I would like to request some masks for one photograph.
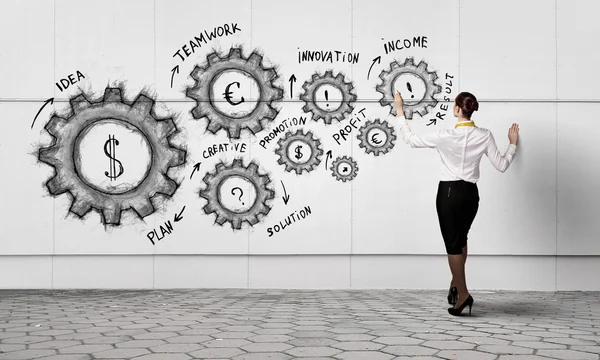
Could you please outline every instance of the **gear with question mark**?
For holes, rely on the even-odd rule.
[[[233,230],[241,229],[242,222],[246,222],[252,225],[257,224],[265,216],[270,212],[271,208],[266,202],[275,198],[275,194],[274,190],[267,188],[272,182],[267,174],[260,174],[258,170],[258,165],[252,160],[248,166],[244,166],[242,159],[237,158],[229,166],[222,162],[217,164],[214,172],[206,174],[203,179],[206,188],[200,191],[199,196],[207,200],[207,204],[202,208],[206,214],[216,213],[216,223],[222,226],[226,222],[230,222]],[[229,178],[241,178],[250,183],[256,192],[256,198],[248,209],[244,211],[236,211],[225,206],[220,196],[221,187]],[[242,193],[240,188],[240,200]],[[235,187],[231,192],[234,194]]]

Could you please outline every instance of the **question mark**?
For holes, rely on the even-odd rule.
[[[239,189],[240,193],[240,195],[238,199],[240,202],[241,200],[241,198],[243,194],[243,190],[239,187],[234,187],[231,192],[233,196],[234,194],[235,196],[235,190],[238,189]],[[244,205],[243,201],[242,204],[243,205]]]

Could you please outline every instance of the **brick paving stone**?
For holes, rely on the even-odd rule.
[[[83,354],[91,354],[97,352],[113,349],[113,347],[109,345],[78,345],[74,346],[70,346],[65,348],[58,349],[60,353],[69,354],[76,354],[74,353]]]
[[[382,352],[391,354],[399,356],[408,356],[406,355],[415,356],[432,355],[438,352],[440,350],[425,347],[421,346],[411,345],[397,345],[399,346],[393,345],[395,346],[388,346],[380,350]]]
[[[572,350],[540,350],[535,354],[542,356],[550,357],[552,358],[564,360],[596,360],[600,358],[598,354],[595,354],[584,352]]]
[[[293,345],[288,344],[284,343],[278,343],[272,342],[274,343],[254,343],[242,346],[241,349],[248,352],[252,353],[257,352],[263,353],[282,352],[289,349],[293,348]]]
[[[0,360],[16,360],[35,359],[47,356],[56,354],[55,350],[37,349],[29,349],[27,350],[20,350],[8,353],[0,354]]]
[[[537,341],[516,341],[511,344],[515,346],[530,348],[535,349],[566,349],[567,345]]]
[[[421,344],[425,342],[426,341],[421,339],[410,337],[403,337],[397,336],[399,337],[379,337],[375,339],[371,340],[374,342],[383,344],[388,345],[414,345]]]
[[[285,352],[290,355],[299,357],[318,356],[324,357],[331,356],[338,354],[342,352],[342,350],[337,349],[330,347],[296,347]]]
[[[64,348],[77,345],[81,345],[83,343],[80,341],[70,340],[50,340],[52,341],[47,341],[39,343],[31,344],[29,346],[30,349],[57,349]]]
[[[247,340],[257,343],[268,342],[285,342],[293,339],[295,339],[291,337],[286,335],[255,335],[248,337]]]
[[[443,350],[436,354],[436,356],[443,359],[452,360],[496,360],[497,355],[482,352],[473,350]]]
[[[552,360],[552,358],[545,357],[536,355],[502,355],[497,359],[500,360]]]
[[[22,344],[1,344],[0,342],[0,354],[2,353],[26,349],[26,345]]]
[[[386,360],[420,359],[503,360],[548,359],[600,359],[600,293],[587,292],[561,293],[527,292],[472,292],[477,297],[473,316],[454,317],[447,315],[444,292],[397,290],[291,290],[196,289],[192,290],[152,290],[148,291],[100,290],[47,291],[27,290],[0,290],[0,359],[43,358],[54,360],[68,360],[100,358],[129,358],[146,360],[223,359],[249,360],[302,358],[309,360],[379,359]]]
[[[38,358],[35,360],[88,360],[92,359],[91,355],[85,354],[74,354],[72,355],[54,355],[46,357]]]
[[[381,349],[386,346],[386,345],[373,342],[369,341],[343,341],[336,344],[330,345],[332,347],[346,351],[373,351]]]
[[[146,349],[134,348],[128,349],[114,349],[105,351],[97,352],[93,354],[95,359],[129,359],[143,355],[151,353]]]
[[[392,355],[379,352],[361,351],[347,351],[342,353],[335,356],[335,358],[345,360],[363,360],[367,359],[372,360],[388,360],[396,358]]]
[[[188,344],[184,343],[177,343],[175,344],[165,344],[156,346],[149,348],[152,352],[157,353],[187,353],[198,350],[205,347],[199,344],[189,343]]]
[[[263,353],[252,353],[239,355],[232,358],[234,360],[285,360],[292,359],[292,357],[286,354],[273,352],[267,352]]]
[[[80,340],[84,344],[115,344],[131,340],[131,338],[130,337],[122,336],[105,336],[101,337],[96,337],[88,339]]]
[[[145,355],[138,357],[136,357],[135,360],[185,360],[192,359],[191,357],[185,354],[147,354],[149,355]]]
[[[196,351],[192,352],[189,354],[197,358],[206,359],[213,359],[224,358],[228,359],[238,355],[244,354],[245,352],[238,348],[207,348]],[[157,358],[156,360],[162,360]]]

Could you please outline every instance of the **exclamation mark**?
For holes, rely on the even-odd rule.
[[[412,94],[412,88],[409,82],[407,82],[407,87],[410,93],[411,92]],[[411,94],[411,98],[414,98],[414,95]]]
[[[325,98],[328,102],[328,92],[326,89],[324,94],[325,96]],[[328,108],[329,104],[329,103],[327,103],[326,105]]]

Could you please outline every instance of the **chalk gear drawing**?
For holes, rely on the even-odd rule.
[[[271,209],[266,202],[275,198],[275,192],[266,187],[272,182],[267,174],[258,174],[258,165],[253,161],[245,168],[241,159],[235,159],[228,167],[222,162],[217,164],[213,173],[207,173],[203,178],[206,188],[200,191],[200,197],[207,199],[207,204],[202,208],[206,214],[216,213],[216,223],[222,226],[225,222],[230,222],[233,229],[241,229],[242,222],[247,222],[251,225],[254,225],[260,221],[259,216],[265,216],[269,213]],[[256,197],[252,206],[247,210],[243,212],[237,212],[224,206],[220,199],[220,187],[225,181],[232,177],[242,178],[250,182],[256,191]]]
[[[388,125],[387,122],[382,123],[378,118],[374,121],[368,121],[359,129],[359,133],[356,138],[360,141],[359,146],[360,148],[364,148],[367,154],[372,153],[376,156],[387,153],[394,147],[396,138],[395,132],[394,128]],[[381,145],[376,143],[377,139],[374,140],[370,133],[374,130],[379,130],[385,133],[386,137],[385,142],[378,140],[382,143]]]
[[[108,225],[119,225],[122,211],[131,209],[142,219],[155,211],[150,198],[160,194],[170,197],[177,191],[178,184],[166,175],[171,167],[184,165],[187,152],[171,145],[169,139],[177,130],[172,118],[158,119],[152,115],[154,100],[140,93],[131,105],[122,100],[120,88],[107,88],[101,101],[89,102],[82,93],[70,100],[72,115],[66,119],[55,114],[45,126],[46,131],[53,137],[51,146],[39,149],[38,160],[55,167],[55,174],[45,183],[51,195],[56,196],[67,192],[72,195],[72,202],[69,211],[82,218],[93,208],[101,214],[102,222]],[[76,167],[75,148],[80,140],[78,135],[101,119],[111,119],[136,128],[147,140],[152,153],[150,167],[144,179],[136,186],[123,193],[117,194],[104,192],[85,183],[79,175]]]
[[[304,92],[299,98],[305,102],[303,109],[304,112],[312,112],[313,120],[317,121],[322,118],[325,124],[331,124],[333,120],[342,121],[347,113],[351,113],[354,108],[351,104],[357,99],[356,94],[353,93],[354,85],[350,82],[345,82],[345,77],[341,72],[334,78],[332,71],[328,69],[322,77],[317,73],[313,75],[311,81],[306,81],[303,85]],[[342,100],[340,106],[336,109],[324,109],[317,105],[316,92],[322,85],[329,85],[338,89],[342,95]]]
[[[196,66],[190,75],[195,81],[195,86],[186,89],[186,95],[196,101],[197,105],[191,112],[194,119],[208,118],[208,124],[207,129],[214,134],[221,129],[225,129],[230,139],[240,139],[241,129],[248,129],[254,134],[262,130],[267,121],[272,121],[278,115],[278,110],[272,107],[273,102],[283,98],[283,89],[272,84],[279,76],[274,68],[263,68],[262,63],[263,57],[257,53],[253,51],[247,59],[243,57],[241,48],[231,48],[229,54],[225,57],[220,57],[216,51],[207,55],[207,64],[202,67]],[[220,111],[215,107],[212,88],[215,81],[222,73],[230,71],[240,72],[242,76],[250,76],[256,82],[260,94],[255,109],[242,117],[229,116]]]
[[[316,168],[320,164],[323,153],[323,149],[321,147],[321,141],[313,136],[313,132],[309,131],[305,134],[302,129],[298,129],[295,133],[289,132],[286,134],[285,138],[281,138],[278,142],[278,147],[274,152],[279,155],[278,164],[285,165],[287,173],[293,170],[299,175],[304,171],[310,172]],[[310,156],[308,160],[304,162],[299,162],[294,159],[289,157],[289,152],[291,144],[297,144],[301,142],[310,149]]]
[[[357,163],[351,157],[343,156],[337,158],[332,164],[331,168],[333,176],[339,181],[345,182],[353,179],[357,176],[358,168]]]
[[[438,77],[437,72],[428,72],[427,68],[428,64],[422,60],[417,66],[414,65],[413,58],[409,56],[401,65],[397,61],[391,62],[389,71],[383,70],[378,77],[382,80],[382,83],[376,86],[376,90],[384,95],[379,103],[383,106],[389,105],[391,107],[390,114],[397,115],[394,104],[395,82],[398,77],[404,74],[411,74],[420,78],[425,85],[425,93],[421,101],[413,103],[405,100],[404,107],[404,115],[406,119],[412,119],[415,112],[422,116],[427,115],[429,107],[435,107],[438,102],[434,97],[436,94],[441,92],[441,87],[434,82]]]

